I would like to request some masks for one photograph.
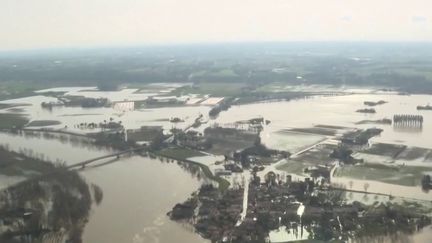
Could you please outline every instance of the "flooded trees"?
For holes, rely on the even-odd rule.
[[[353,151],[347,147],[345,146],[340,146],[333,150],[333,151],[330,155],[331,158],[339,159],[338,160],[347,164],[352,164],[359,161],[356,160],[352,157]]]
[[[431,176],[427,174],[422,177],[421,183],[423,190],[427,190],[432,189],[432,183]]]
[[[92,202],[92,197],[87,183],[75,172],[69,171],[63,167],[56,167],[52,166],[49,174],[22,182],[5,190],[0,196],[0,212],[8,212],[0,216],[11,224],[4,225],[0,222],[0,242],[21,242],[30,236],[32,238],[39,242],[37,239],[42,239],[47,235],[59,235],[63,241],[82,242],[81,236],[89,215]],[[98,197],[96,201],[101,202],[101,189]]]
[[[103,192],[102,190],[98,185],[92,184],[93,193],[94,197],[94,202],[95,200],[96,205],[98,205],[102,202],[103,196]]]

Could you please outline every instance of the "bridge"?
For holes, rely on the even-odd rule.
[[[82,168],[92,163],[102,160],[110,158],[118,158],[122,155],[136,152],[141,151],[145,148],[133,148],[135,149],[130,149],[118,152],[111,154],[105,155],[87,160],[70,165],[69,165],[65,168],[70,169],[72,169],[80,167]]]

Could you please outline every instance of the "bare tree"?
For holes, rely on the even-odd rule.
[[[369,183],[365,183],[364,186],[363,186],[365,191],[367,192],[367,191],[369,187]]]

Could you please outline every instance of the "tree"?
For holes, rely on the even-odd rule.
[[[99,89],[101,91],[113,91],[117,90],[119,86],[119,82],[114,80],[102,80],[97,83],[98,90]]]
[[[162,148],[165,137],[164,137],[163,133],[160,133],[156,135],[152,140],[150,144],[150,149],[153,151],[158,150]]]
[[[423,189],[426,190],[430,188],[431,186],[431,176],[429,175],[424,175],[421,181]]]
[[[369,187],[369,183],[365,183],[364,186],[363,186],[365,191],[367,192],[367,191]]]

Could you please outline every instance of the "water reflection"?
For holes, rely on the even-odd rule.
[[[158,242],[186,242],[191,243],[208,242],[195,233],[189,225],[173,223],[166,215],[175,204],[184,200],[189,197],[191,193],[199,187],[200,183],[196,178],[204,178],[199,169],[192,165],[180,163],[178,167],[176,161],[164,159],[155,159],[138,156],[133,156],[101,167],[85,169],[82,173],[86,179],[102,187],[104,200],[99,207],[94,208],[85,229],[83,238],[85,242],[123,242],[138,243],[143,242],[147,243]]]
[[[89,217],[90,210],[94,202],[100,204],[103,198],[103,191],[96,185],[88,185],[81,176],[75,172],[69,171],[63,168],[53,168],[53,171],[48,175],[30,179],[8,188],[0,192],[0,242],[78,242],[82,242],[82,234]]]
[[[205,178],[199,168],[193,165],[180,162],[169,160],[161,158],[160,160],[138,156],[134,156],[99,164],[95,167],[90,167],[80,172],[88,183],[93,205],[83,218],[82,224],[77,224],[74,231],[80,234],[83,229],[82,242],[146,242],[188,242],[193,243],[208,242],[193,232],[192,227],[171,222],[166,215],[173,205],[187,198],[200,184]],[[55,137],[48,136],[48,140],[42,135],[6,134],[0,132],[0,139],[3,144],[8,144],[10,150],[17,151],[34,151],[33,155],[40,153],[63,159],[68,164],[86,160],[110,153],[110,151],[100,147],[86,146],[87,141],[80,145],[81,137],[77,141],[77,147],[71,144],[75,138],[67,138],[61,141]],[[63,235],[69,236],[69,232],[56,231],[52,233],[46,232],[40,239],[32,235],[33,242],[39,242],[43,239],[63,239]],[[48,197],[50,192],[40,196],[40,210],[46,209],[50,207],[52,200]],[[87,201],[81,202],[75,204],[80,205],[86,210]],[[104,198],[96,208],[99,196]],[[92,184],[97,185],[101,190],[96,189]],[[29,196],[27,201],[33,202]],[[33,197],[37,202],[39,197]],[[66,217],[65,222],[71,222]],[[82,195],[89,195],[84,191]]]
[[[349,243],[429,243],[432,238],[432,227],[427,227],[411,233],[410,235],[405,232],[398,232],[394,233],[375,236],[365,236],[350,240]]]
[[[100,149],[101,147],[102,146],[97,146],[94,144],[94,140],[87,137],[67,134],[62,133],[58,133],[46,131],[35,131],[25,130],[21,130],[14,133],[11,133],[11,135],[22,136],[26,138],[33,138],[47,140],[56,140],[62,143],[63,144],[67,144],[73,147],[82,148]]]
[[[423,129],[423,126],[410,126],[397,125],[393,126],[393,130],[394,132],[403,133],[422,133]]]
[[[53,134],[45,132],[21,132],[16,134],[8,133],[0,133],[0,145],[6,147],[10,150],[23,153],[30,157],[36,157],[46,161],[52,161],[54,162],[59,161],[64,162],[67,164],[71,164],[102,156],[108,154],[112,153],[112,150],[108,148],[95,146],[91,144],[91,140],[81,137],[64,134]]]

